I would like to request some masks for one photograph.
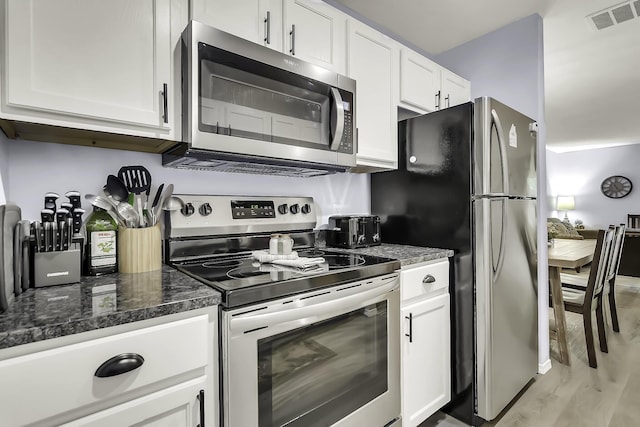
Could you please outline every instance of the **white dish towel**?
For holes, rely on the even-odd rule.
[[[296,259],[280,259],[271,261],[272,264],[281,265],[289,267],[297,268],[302,270],[306,270],[316,268],[321,264],[325,262],[325,259],[321,257],[313,258],[306,258],[300,257]]]
[[[295,250],[291,254],[285,255],[277,255],[271,254],[265,250],[257,251],[252,252],[252,257],[261,263],[269,263],[275,260],[293,260],[298,259],[298,254]]]

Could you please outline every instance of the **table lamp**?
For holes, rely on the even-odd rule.
[[[565,215],[563,221],[570,221],[567,214],[569,210],[575,210],[575,203],[574,196],[558,196],[557,198],[556,209],[559,211],[565,211]]]

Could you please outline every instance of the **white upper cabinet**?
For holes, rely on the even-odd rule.
[[[307,0],[192,0],[192,14],[193,19],[251,41],[342,74],[345,74],[345,45],[346,15],[334,8],[322,2]]]
[[[402,47],[400,55],[400,106],[413,110],[424,113],[433,111],[437,109],[438,105],[441,76],[441,67],[437,64],[423,56],[407,48]]]
[[[399,52],[398,44],[388,37],[356,20],[348,20],[347,76],[356,80],[356,92],[357,158],[358,165],[372,171],[397,168],[397,115]]]
[[[414,51],[402,46],[400,58],[400,93],[398,105],[403,108],[422,114],[460,104],[470,100],[470,82]]]
[[[446,69],[442,69],[441,88],[441,94],[442,100],[439,108],[445,108],[470,101],[470,83],[469,81]]]
[[[174,53],[179,36],[172,26],[172,14],[179,15],[179,7],[172,6],[169,0],[83,0],[6,0],[4,14],[5,29],[1,110],[3,118],[86,129],[172,139],[180,115],[179,104],[180,88],[175,85],[173,65]],[[186,7],[182,26],[186,25]]]
[[[284,0],[283,5],[284,13],[283,17],[284,27],[284,52],[341,74],[345,74],[345,35],[346,15],[322,2],[298,0]]]
[[[201,22],[255,43],[263,45],[278,51],[282,51],[283,36],[282,9],[282,0],[193,0],[191,12],[193,19]]]

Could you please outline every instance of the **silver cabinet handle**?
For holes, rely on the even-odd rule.
[[[445,98],[445,106],[447,109],[450,105],[450,96],[448,93],[447,96]]]
[[[423,284],[427,284],[436,282],[436,280],[434,276],[430,274],[429,274],[425,276],[422,281]]]
[[[265,35],[264,42],[265,40],[266,44],[270,44],[270,11],[267,11],[266,14],[266,18],[264,19],[265,27]]]
[[[412,343],[412,313],[409,313],[409,316],[405,316],[405,319],[409,320],[409,333],[404,335],[409,338],[409,343]]]
[[[164,83],[163,86],[162,94],[163,100],[163,121],[165,124],[168,123],[168,87],[167,83]]]
[[[291,54],[295,56],[295,25],[293,25],[292,24],[290,33],[291,43],[291,47],[289,51]]]
[[[435,95],[435,108],[436,110],[440,109],[440,102],[441,92],[442,91],[438,90]]]

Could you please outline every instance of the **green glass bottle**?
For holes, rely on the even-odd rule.
[[[94,210],[85,223],[87,240],[85,250],[83,274],[93,276],[117,272],[117,222],[103,209],[94,206]]]

